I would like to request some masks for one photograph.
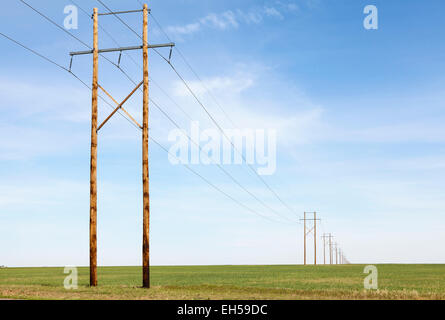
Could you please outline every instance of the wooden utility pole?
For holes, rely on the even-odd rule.
[[[98,106],[98,25],[98,12],[97,8],[94,8],[93,19],[93,69],[92,92],[92,111],[91,134],[91,148],[90,171],[90,286],[97,286],[97,128]]]
[[[339,264],[339,253],[340,247],[339,249],[337,244],[337,251],[336,249],[337,259],[337,264]]]
[[[332,266],[333,262],[333,258],[332,245],[332,239],[333,237],[330,232],[328,237],[329,239],[329,251],[330,263]]]
[[[338,264],[338,250],[337,243],[335,243],[335,264]]]
[[[306,213],[308,212],[304,212],[304,219],[299,219],[303,221],[304,221],[304,265],[306,265],[306,256],[307,258],[306,251],[306,246],[307,240],[306,242],[307,235],[311,233],[313,230],[314,234],[314,264],[315,266],[317,261],[316,258],[317,254],[316,247],[317,247],[316,242],[317,238],[316,227],[316,221],[321,219],[317,219],[316,216],[316,212],[313,212],[314,216],[312,219],[307,219],[306,217]],[[308,231],[306,231],[307,229],[306,221],[313,221],[313,227]]]
[[[98,9],[94,7],[93,20],[93,50],[85,51],[69,52],[72,58],[75,56],[93,54],[92,110],[91,141],[90,184],[90,286],[97,286],[97,148],[98,132],[108,121],[114,114],[121,110],[127,115],[129,120],[133,122],[138,128],[142,129],[142,155],[143,209],[143,287],[150,288],[149,259],[149,174],[148,151],[148,140],[149,101],[148,60],[148,48],[161,48],[170,47],[170,51],[175,44],[171,43],[148,45],[148,8],[145,3],[142,10],[135,10],[104,13],[98,13]],[[99,55],[112,52],[120,52],[132,50],[142,50],[143,54],[143,79],[120,104],[98,82],[98,67]],[[136,13],[143,12],[143,26],[142,45],[136,46],[103,49],[99,49],[98,42],[98,16],[118,15],[123,14]],[[138,122],[122,107],[139,88],[143,84],[143,126],[140,126]],[[101,89],[117,106],[106,119],[98,126],[98,89]]]
[[[306,229],[306,212],[304,212],[304,265],[306,265],[306,238],[307,234]]]
[[[326,248],[325,250],[326,245],[326,241],[327,235],[325,234],[324,233],[322,237],[323,241],[323,251],[324,265],[326,265]]]
[[[317,243],[316,220],[316,212],[314,212],[314,243],[314,265],[318,264],[317,263]]]
[[[150,213],[149,206],[149,174],[148,151],[148,131],[149,109],[148,105],[149,101],[148,82],[148,11],[147,4],[144,4],[143,11],[143,129],[142,138],[143,144],[142,148],[143,176],[143,248],[143,288],[150,288],[149,263],[149,217]]]

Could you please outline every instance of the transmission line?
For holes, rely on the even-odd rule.
[[[226,134],[222,128],[204,105],[193,91],[185,80],[176,69],[171,62],[163,56],[155,49],[154,50],[157,54],[167,62],[195,99],[211,120],[223,135],[230,143],[235,151],[239,154],[247,165],[251,170],[258,178],[274,195],[292,214],[296,214],[295,212],[268,184],[246,160],[245,156],[235,146],[233,142]],[[138,37],[143,40],[141,36],[130,26],[117,15],[113,13],[113,11],[100,0],[96,0],[101,4],[130,30]]]
[[[89,45],[59,25],[47,16],[23,0],[18,0],[30,8],[49,22],[88,48],[91,49]],[[283,216],[266,204],[256,196],[244,187],[231,175],[220,165],[217,166],[234,181],[244,190],[248,193],[258,201],[264,206],[278,215],[282,217],[291,222],[293,221],[284,216]],[[114,14],[109,7],[104,4],[101,0],[97,0],[120,21],[142,39],[138,33],[122,20],[119,16]],[[178,125],[166,112],[161,109],[159,105],[150,98],[150,100],[163,114],[165,116],[179,129],[181,128]],[[121,67],[117,65],[106,57],[101,54],[104,58],[119,69],[131,82],[136,83]],[[219,129],[222,130],[210,114],[207,112],[216,125],[218,125]],[[72,71],[63,67],[64,70],[70,72]],[[196,143],[188,136],[191,142]],[[177,73],[180,78],[184,81],[182,77]],[[191,91],[197,100],[199,101],[192,91]],[[110,36],[117,44],[117,41]],[[107,103],[111,108],[112,106],[108,102]],[[129,121],[134,125],[130,120],[124,117]],[[234,147],[233,143],[229,140],[232,144],[233,148]],[[86,13],[86,11],[82,9],[82,11]],[[201,147],[198,145],[201,151],[202,151]],[[206,107],[201,104],[204,108]],[[161,55],[166,61],[166,59]],[[76,76],[72,73],[76,78]],[[243,155],[244,161],[245,159]],[[104,100],[103,98],[100,99]]]
[[[93,48],[90,46],[85,42],[70,32],[58,24],[53,20],[34,7],[27,3],[26,1],[22,0],[17,0],[24,4],[42,17],[50,23],[52,24],[62,31],[70,36],[89,49]],[[99,54],[110,63],[116,66],[118,65],[116,64],[108,58],[102,54]]]
[[[277,212],[277,211],[266,204],[254,194],[248,190],[243,186],[219,164],[215,163],[226,175],[239,186],[250,195],[260,202],[263,206],[267,208],[273,212],[277,215],[291,222],[296,222]],[[161,113],[169,120],[179,129],[181,129],[179,125],[151,98],[149,99]],[[120,21],[126,26],[134,32],[138,37],[142,39],[138,33],[127,24],[107,6],[100,0],[96,0],[101,4],[112,14]],[[123,73],[132,83],[136,85],[136,82],[121,68],[119,68]],[[201,152],[202,150],[198,143],[194,142],[189,135],[185,134],[191,142],[198,146]],[[207,112],[209,116],[213,119],[215,123],[223,133],[222,129],[216,122],[209,112]],[[229,139],[234,149],[235,149],[233,142]],[[162,58],[168,62],[168,60],[161,55]],[[246,161],[245,157],[241,154],[243,157],[244,161]],[[178,72],[177,75],[182,79]],[[193,92],[192,92],[195,97],[196,97]],[[226,136],[227,140],[229,138]]]
[[[236,128],[238,127],[219,103],[215,97],[198,75],[177,46],[176,45],[173,49],[177,51],[181,58],[201,84],[202,86],[222,112],[232,125]],[[168,35],[164,30],[154,15],[150,12],[150,14],[153,20],[156,24],[160,30],[171,43],[172,41]]]
[[[74,73],[67,68],[63,66],[51,59],[30,48],[18,41],[10,37],[5,34],[0,32],[0,35],[12,42],[27,50],[37,56],[56,66],[61,69],[67,72],[80,82],[87,88],[91,90],[91,87],[87,84],[79,77]],[[114,109],[114,107],[105,99],[100,95],[98,95],[110,108]],[[121,116],[123,117],[128,121],[134,126],[137,128],[131,120],[126,117],[119,111],[118,111]]]
[[[190,166],[186,165],[185,166],[187,169],[199,177],[205,182],[224,195],[236,203],[250,212],[255,214],[270,221],[274,222],[283,223],[282,221],[274,220],[267,216],[262,214],[255,210],[245,205],[218,187],[209,180],[194,170]],[[75,74],[65,67],[61,65],[49,58],[26,46],[20,42],[12,38],[1,32],[0,31],[0,35],[23,48],[45,60],[50,63],[67,72],[84,85],[87,89],[91,90],[91,87],[87,84]],[[172,156],[177,156],[170,152],[158,142],[154,138],[150,137],[150,139],[162,149]],[[132,124],[137,130],[142,130],[122,114],[118,112],[119,114]],[[114,107],[101,96],[99,96],[113,111]]]

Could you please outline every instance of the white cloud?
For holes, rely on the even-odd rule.
[[[227,11],[220,14],[216,14],[212,13],[200,19],[200,21],[201,25],[205,25],[213,27],[222,30],[224,30],[231,27],[236,28],[238,27],[238,23],[236,19],[235,14],[231,11]]]
[[[293,2],[275,1],[276,7],[277,5],[280,9],[280,11],[284,11],[295,12],[300,10],[300,8],[297,4]]]
[[[166,28],[167,33],[181,35],[194,33],[200,30],[201,26],[201,24],[199,23],[192,23],[182,26],[170,26]]]
[[[272,7],[265,7],[264,10],[265,15],[267,16],[276,17],[281,19],[285,18],[283,16],[276,8]]]
[[[234,76],[216,77],[204,79],[202,81],[188,81],[188,84],[193,91],[200,96],[204,95],[206,93],[207,89],[217,94],[225,93],[226,94],[238,94],[254,85],[254,78],[250,75],[239,74]],[[183,83],[178,81],[174,88],[174,92],[176,96],[184,97],[190,95],[190,93]]]
[[[166,31],[173,36],[179,36],[196,33],[204,28],[202,27],[208,27],[220,30],[237,29],[241,23],[250,24],[259,24],[267,17],[282,19],[284,18],[283,14],[278,8],[270,6],[265,6],[260,8],[253,8],[247,11],[244,11],[240,9],[236,9],[235,11],[229,10],[219,13],[211,13],[197,20],[197,22],[191,23],[181,26],[167,26]],[[297,9],[294,4],[286,4],[286,6],[280,5],[283,9],[283,11],[293,11]]]
[[[238,9],[237,12],[237,14],[240,20],[247,24],[257,24],[261,23],[263,19],[263,15],[259,12],[255,10],[251,10],[247,12],[245,12],[243,11]]]

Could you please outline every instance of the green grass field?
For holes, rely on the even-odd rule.
[[[139,287],[141,283],[141,267],[102,267],[98,269],[99,287],[95,288],[88,287],[89,274],[87,267],[79,268],[78,290],[66,290],[63,285],[65,275],[62,268],[10,268],[0,269],[0,298],[27,299],[445,299],[445,265],[377,265],[379,290],[364,290],[363,281],[366,276],[363,272],[364,265],[312,266],[278,265],[274,266],[205,266],[151,267],[152,288],[148,290]]]

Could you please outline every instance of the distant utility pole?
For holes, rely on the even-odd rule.
[[[332,266],[333,262],[333,261],[332,240],[333,237],[330,232],[328,237],[329,239],[329,251],[330,263]]]
[[[105,13],[99,14],[97,8],[94,8],[93,15],[93,50],[88,51],[70,52],[72,58],[78,55],[84,55],[93,54],[92,110],[91,139],[90,182],[90,286],[97,286],[97,141],[97,133],[115,113],[120,110],[126,114],[136,126],[142,129],[142,172],[143,194],[143,281],[143,287],[150,288],[149,265],[149,217],[150,213],[149,202],[149,176],[148,153],[148,135],[149,99],[148,92],[149,88],[148,75],[148,48],[174,47],[173,43],[154,45],[148,45],[148,7],[144,3],[143,10],[137,10]],[[98,76],[99,60],[99,54],[113,52],[121,52],[130,50],[142,50],[143,66],[143,79],[120,104],[99,84]],[[125,47],[106,49],[99,49],[98,44],[98,17],[101,16],[127,14],[141,12],[143,13],[143,30],[142,37],[143,43],[139,46]],[[143,86],[143,124],[142,126],[122,107],[125,103],[141,86]],[[108,117],[98,126],[97,120],[98,116],[98,91],[99,87],[117,106]]]
[[[337,259],[337,264],[339,264],[340,256],[340,249],[338,246]]]
[[[326,240],[327,238],[330,242],[329,238],[330,239],[329,237],[330,233],[324,233],[322,237],[323,239],[323,261],[325,265],[326,263]],[[329,241],[328,244],[329,246]]]
[[[333,244],[335,245],[335,264],[338,264],[338,250],[337,243]]]
[[[328,238],[328,237],[326,233],[324,233],[322,237],[323,239],[323,251],[324,265],[326,265],[326,249],[325,251],[326,243],[326,238]]]
[[[311,233],[313,230],[314,234],[314,265],[318,264],[317,263],[317,244],[316,221],[321,220],[316,218],[316,212],[311,212],[313,213],[313,217],[312,219],[306,218],[306,213],[312,213],[310,212],[304,212],[304,219],[299,219],[303,221],[304,221],[304,265],[306,265],[306,256],[307,258],[306,249],[306,241],[307,235]],[[308,231],[306,231],[307,229],[306,221],[313,221],[313,227]]]

